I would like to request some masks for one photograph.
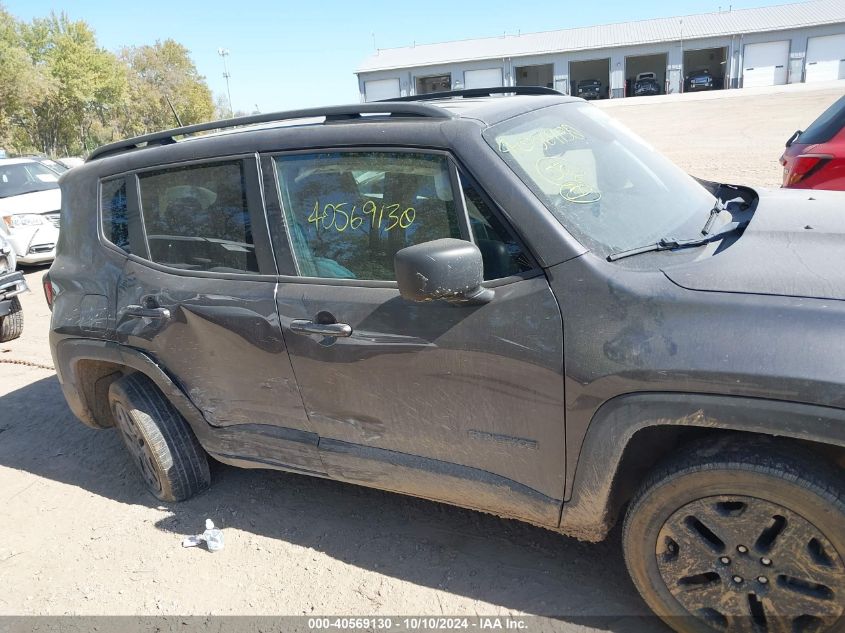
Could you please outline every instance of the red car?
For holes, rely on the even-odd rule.
[[[845,96],[843,96],[818,117],[805,131],[798,131],[787,141],[785,150],[780,160],[783,167],[783,187],[811,189],[821,189],[845,191]]]

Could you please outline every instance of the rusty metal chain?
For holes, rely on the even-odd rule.
[[[0,358],[0,364],[10,364],[19,365],[42,369],[53,371],[56,369],[51,365],[47,365],[34,362],[30,361],[11,359],[4,359]]]

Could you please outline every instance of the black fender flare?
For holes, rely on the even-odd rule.
[[[139,350],[110,341],[79,338],[69,338],[56,341],[54,358],[58,378],[71,411],[86,425],[95,426],[94,416],[80,389],[77,370],[79,362],[91,360],[107,362],[141,372],[151,379],[188,422],[200,441],[208,434],[210,427],[200,411],[167,373],[151,357]]]
[[[644,392],[617,396],[602,404],[592,418],[582,445],[572,481],[567,483],[570,494],[563,506],[559,529],[565,533],[587,541],[599,541],[605,537],[615,521],[612,493],[624,451],[634,436],[643,429],[665,426],[719,429],[806,440],[845,447],[845,410],[831,407],[784,401],[757,398],[693,393],[662,393]]]

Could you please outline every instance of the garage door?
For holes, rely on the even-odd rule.
[[[816,37],[809,38],[806,60],[805,82],[812,82],[845,79],[845,34]]]
[[[787,74],[789,51],[789,40],[746,45],[744,50],[743,73],[743,87],[782,85],[787,83]]]
[[[501,87],[503,85],[502,78],[502,68],[492,68],[489,69],[465,71],[464,76],[465,89],[476,88]]]
[[[364,82],[365,90],[365,98],[367,102],[397,98],[400,96],[400,90],[399,79],[385,79],[381,80],[372,80]]]

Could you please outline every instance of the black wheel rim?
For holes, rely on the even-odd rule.
[[[115,402],[112,406],[113,413],[123,440],[145,483],[149,489],[155,493],[159,493],[163,490],[149,445],[132,417],[120,402]]]
[[[783,633],[813,633],[826,630],[842,616],[845,596],[845,570],[841,556],[820,529],[800,515],[777,504],[755,497],[731,495],[702,498],[685,505],[668,518],[659,532],[656,548],[658,569],[667,589],[688,612],[707,623],[714,630]]]

